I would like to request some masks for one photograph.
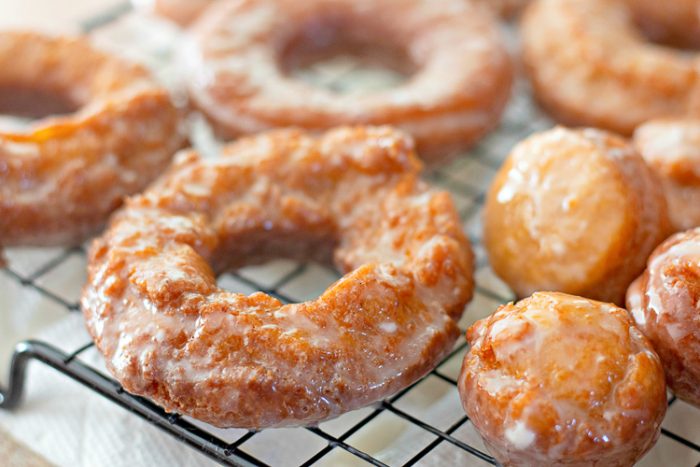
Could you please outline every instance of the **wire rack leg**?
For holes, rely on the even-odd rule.
[[[14,353],[11,362],[8,387],[6,388],[0,386],[0,408],[8,410],[17,408],[20,404],[24,393],[26,377],[26,371],[29,361],[35,359],[43,362],[50,366],[57,367],[63,363],[63,354],[58,350],[44,343],[33,341],[24,341],[16,345]]]

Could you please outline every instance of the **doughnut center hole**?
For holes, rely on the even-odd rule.
[[[218,249],[213,256],[211,265],[214,271],[218,273],[218,286],[224,290],[248,295],[257,291],[261,291],[287,303],[301,302],[318,298],[330,284],[339,279],[342,275],[333,264],[333,256],[338,244],[337,227],[330,220],[322,226],[282,226],[283,222],[268,220],[233,235],[224,235]]]
[[[70,114],[75,112],[81,107],[68,96],[59,92],[20,85],[0,85],[0,127],[7,128],[22,129],[37,120],[45,118]]]
[[[249,294],[259,291],[269,294],[285,303],[297,303],[318,298],[328,287],[339,279],[343,275],[332,266],[313,261],[302,262],[291,260],[282,259],[268,261],[252,266],[246,266],[232,272],[226,272],[218,276],[217,281],[219,287],[229,292]]]
[[[341,18],[321,18],[302,25],[297,33],[290,38],[281,49],[279,60],[283,72],[289,77],[341,95],[362,95],[375,93],[400,86],[409,80],[417,70],[417,66],[403,45],[389,43],[380,34],[367,29],[354,27]]]

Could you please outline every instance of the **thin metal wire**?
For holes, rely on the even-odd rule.
[[[114,379],[81,361],[79,357],[94,346],[93,342],[85,343],[68,354],[44,342],[27,341],[17,344],[12,360],[8,387],[0,387],[0,409],[16,409],[21,403],[27,376],[26,371],[29,361],[41,362],[122,407],[223,465],[250,466],[263,466],[267,464],[243,450],[242,445],[257,435],[251,430],[230,444],[215,435],[189,422],[178,414],[167,413],[150,401],[127,393]],[[385,412],[389,412],[416,427],[436,437],[402,465],[409,466],[417,464],[443,443],[449,443],[479,460],[496,465],[493,458],[476,447],[453,436],[455,432],[469,422],[466,414],[443,431],[398,408],[394,404],[415,387],[420,380],[377,405],[371,412],[337,437],[318,427],[310,427],[305,430],[325,441],[326,445],[301,465],[311,466],[335,449],[341,449],[373,465],[382,466],[386,464],[348,443],[349,438]],[[86,254],[81,247],[68,249],[27,276],[8,268],[1,271],[22,286],[33,290],[71,312],[78,310],[78,305],[69,302],[35,282],[62,264],[73,254]],[[452,179],[449,173],[438,171],[429,175],[432,180],[471,201],[471,205],[460,213],[465,220],[473,219],[483,204],[485,192]],[[246,286],[266,292],[286,302],[294,301],[279,290],[304,273],[306,266],[300,265],[285,275],[270,287],[266,287],[242,275],[233,273],[233,277]],[[124,3],[83,22],[83,30],[87,32],[111,23],[130,10],[130,3]],[[494,171],[498,169],[500,154],[489,153],[489,145],[476,149],[471,158]],[[536,128],[529,122],[505,120],[502,125],[504,131],[524,137]],[[700,453],[698,444],[664,428],[661,434]],[[476,291],[484,297],[501,302],[507,302],[510,298],[479,285]],[[458,382],[437,369],[429,373],[454,387]],[[464,351],[467,345],[464,341],[446,357],[446,361]],[[479,238],[472,238],[474,245],[479,247]],[[669,406],[676,401],[671,398]]]

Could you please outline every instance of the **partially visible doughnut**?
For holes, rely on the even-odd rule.
[[[649,338],[660,357],[665,370],[667,383],[678,398],[700,407],[700,229],[696,228],[674,235],[657,248],[649,259],[647,268],[642,276],[630,287],[627,297],[627,306],[641,331]]]
[[[141,190],[168,165],[172,156],[184,143],[179,112],[173,105],[167,92],[152,79],[146,69],[95,49],[84,39],[51,37],[30,33],[2,32],[0,36],[0,111],[35,117],[38,105],[45,112],[69,112],[64,115],[45,117],[34,121],[24,130],[0,130],[0,245],[58,245],[79,243],[103,226],[111,212],[121,204],[123,197]]]
[[[631,134],[637,126],[653,118],[681,116],[697,114],[700,101],[700,78],[697,54],[663,47],[650,43],[637,28],[626,0],[535,0],[526,12],[522,22],[523,59],[535,94],[540,103],[557,119],[564,124],[599,127],[627,135]],[[677,2],[657,1],[659,8],[668,8]]]
[[[634,134],[634,142],[637,149],[646,161],[659,176],[662,181],[674,230],[681,231],[700,226],[700,119],[668,119],[650,121],[637,128]]]
[[[389,124],[400,128],[415,137],[419,154],[429,163],[439,163],[468,148],[497,124],[510,93],[512,67],[495,20],[473,0],[444,0],[437,8],[434,2],[409,0],[243,0],[218,2],[207,10],[192,28],[193,41],[185,55],[190,91],[194,104],[202,110],[225,138],[281,127],[299,127],[309,130],[322,130],[345,124]],[[369,60],[393,67],[411,77],[403,83],[388,89],[361,94],[343,94],[309,84],[290,75],[295,63],[314,62],[315,57],[359,50]]]
[[[179,157],[172,168],[143,194],[130,199],[90,250],[89,276],[81,302],[88,328],[113,375],[132,393],[148,397],[170,411],[177,411],[218,426],[255,428],[310,424],[377,401],[418,380],[450,352],[460,332],[456,324],[473,292],[473,257],[449,193],[431,189],[419,179],[420,166],[411,140],[389,128],[337,128],[317,138],[296,130],[282,130],[243,139],[225,147],[218,158],[203,160],[192,151]],[[262,292],[246,296],[218,288],[215,273],[280,256],[334,263],[346,275],[313,301],[286,305]]]
[[[603,131],[591,129],[571,130],[561,127],[531,136],[516,146],[497,174],[488,192],[484,212],[484,243],[493,269],[521,298],[540,290],[560,291],[590,298],[623,304],[626,288],[643,270],[646,259],[652,251],[670,232],[667,209],[660,182],[627,141]]]
[[[658,438],[666,407],[666,393],[662,365],[650,343],[635,326],[625,310],[608,304],[559,293],[536,293],[531,298],[501,306],[492,316],[478,322],[469,329],[467,336],[471,347],[465,358],[459,380],[459,390],[463,405],[470,420],[483,438],[488,449],[503,466],[587,467],[591,466],[630,467],[647,452]]]

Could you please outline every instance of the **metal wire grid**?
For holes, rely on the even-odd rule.
[[[216,433],[177,414],[169,414],[148,400],[126,393],[115,379],[78,358],[95,345],[89,341],[70,352],[64,352],[46,342],[26,341],[17,345],[11,365],[8,389],[0,388],[0,408],[13,409],[20,405],[27,376],[27,363],[37,361],[54,369],[147,421],[223,465],[268,465],[240,447],[244,444],[260,433],[251,430],[230,443]],[[517,92],[504,118],[501,128],[467,156],[427,176],[430,182],[452,191],[477,255],[477,275],[476,300],[503,303],[512,298],[507,291],[497,287],[484,286],[479,275],[490,274],[480,243],[479,219],[488,179],[497,169],[510,148],[519,140],[531,133],[549,126],[548,120],[534,110],[525,92]],[[390,413],[432,435],[434,439],[401,464],[407,466],[418,464],[443,444],[448,444],[468,454],[474,465],[496,465],[493,458],[477,446],[457,438],[454,433],[468,423],[468,417],[463,415],[446,428],[439,429],[396,405],[424,379],[404,389],[390,398],[375,405],[371,411],[343,432],[335,435],[319,427],[300,428],[321,439],[326,445],[300,465],[309,467],[336,449],[340,449],[372,465],[383,466],[387,464],[352,445],[349,439],[383,413]],[[29,274],[24,274],[10,266],[0,271],[25,290],[33,290],[71,313],[79,312],[79,304],[68,300],[41,284],[42,279],[75,255],[86,256],[83,246],[67,249]],[[284,293],[284,287],[307,272],[308,266],[301,263],[268,286],[235,271],[229,275],[249,288],[271,294],[286,303],[296,301]],[[129,4],[121,4],[83,23],[86,31],[108,24],[129,10]],[[468,345],[463,340],[430,375],[455,388],[457,381],[441,369],[444,363],[461,355]],[[662,435],[700,454],[700,445],[663,427]],[[487,315],[493,308],[481,311]],[[670,398],[669,407],[677,401]],[[470,323],[459,323],[463,328]]]

